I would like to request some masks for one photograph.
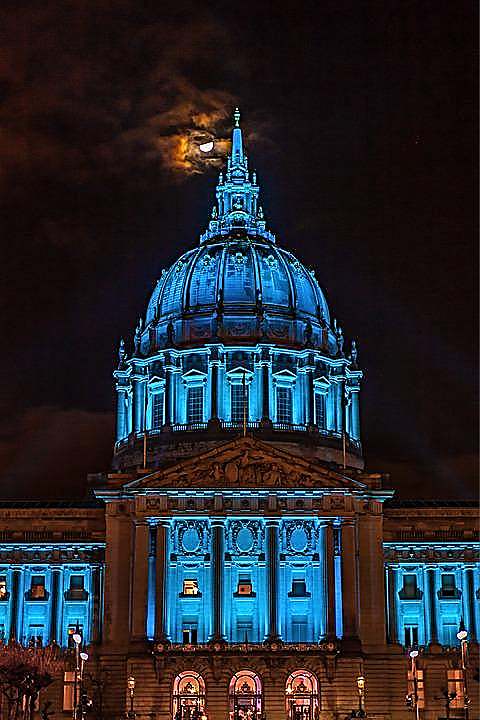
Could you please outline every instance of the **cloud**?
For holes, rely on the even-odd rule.
[[[158,6],[156,15],[131,0],[112,3],[107,0],[59,0],[48,3],[32,2],[23,7],[17,4],[3,7],[0,18],[4,31],[0,56],[0,179],[7,190],[14,191],[15,181],[30,182],[46,177],[86,184],[92,177],[125,175],[126,169],[140,169],[154,164],[180,177],[199,172],[219,162],[218,154],[205,158],[198,152],[198,143],[216,137],[218,153],[226,151],[225,123],[238,100],[229,90],[214,84],[211,70],[216,58],[231,52],[228,32],[216,16],[187,2],[174,13]]]

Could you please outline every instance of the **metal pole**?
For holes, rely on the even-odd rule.
[[[467,660],[468,642],[466,638],[461,641],[462,666],[463,686],[463,690],[464,712],[465,720],[469,720],[469,702],[467,682]]]

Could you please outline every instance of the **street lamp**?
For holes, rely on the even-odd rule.
[[[417,658],[419,654],[418,649],[413,649],[409,652],[409,656],[411,661],[411,673],[413,684],[413,693],[408,693],[406,697],[406,702],[407,706],[415,711],[415,716],[416,720],[419,720],[420,715],[419,714],[418,682],[417,667]]]
[[[135,682],[135,676],[129,676],[127,680],[127,685],[129,692],[130,704],[130,708],[127,714],[127,718],[134,720],[136,714],[134,710],[134,704]]]
[[[83,678],[84,680],[84,668],[85,664],[89,657],[88,653],[84,652],[80,652],[79,656],[81,662],[80,667],[79,684],[80,708],[80,712],[81,720],[84,720],[87,710],[87,706],[89,701],[84,691]]]
[[[360,670],[360,674],[357,678],[357,686],[359,698],[359,706],[358,717],[362,718],[366,717],[365,706],[365,678]]]
[[[467,641],[468,634],[462,617],[460,622],[459,629],[457,633],[457,638],[461,644],[462,681],[463,687],[463,693],[464,715],[465,719],[468,720],[469,716],[469,711],[468,707],[470,703],[468,695],[467,682],[468,651],[468,639]]]
[[[73,719],[73,720],[77,720],[78,712],[78,701],[79,697],[78,688],[80,676],[80,646],[82,641],[82,637],[79,631],[78,624],[76,630],[72,637],[75,647],[75,662],[74,685]]]

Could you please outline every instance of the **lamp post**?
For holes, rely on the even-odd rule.
[[[457,638],[461,644],[461,654],[462,674],[463,694],[464,714],[465,720],[468,720],[469,716],[469,708],[468,708],[470,701],[468,696],[467,679],[468,653],[468,639],[467,641],[468,634],[462,617],[460,622],[459,629],[457,633]]]
[[[80,714],[81,720],[85,719],[87,708],[87,704],[88,700],[84,693],[83,676],[84,678],[84,668],[85,664],[89,657],[87,652],[80,652],[80,662],[81,660],[80,669],[79,683],[80,709]]]
[[[413,693],[408,693],[406,697],[406,702],[407,706],[415,711],[415,716],[416,720],[419,720],[420,716],[419,710],[418,685],[417,664],[418,650],[412,649],[409,654],[411,662],[411,673],[413,685]]]
[[[129,676],[127,680],[127,685],[129,693],[130,707],[126,717],[130,720],[134,720],[136,714],[134,710],[134,704],[135,682],[135,676]]]
[[[75,661],[74,684],[74,691],[73,714],[73,720],[77,720],[78,714],[78,710],[80,671],[80,646],[82,641],[82,637],[79,631],[78,624],[76,630],[72,637],[75,647]]]
[[[357,678],[357,686],[359,698],[359,706],[358,717],[362,718],[366,717],[365,706],[365,678],[361,672]]]

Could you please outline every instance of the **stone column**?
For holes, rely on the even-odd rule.
[[[382,518],[380,505],[379,511],[375,508],[369,513],[361,516],[358,521],[359,561],[359,624],[360,638],[363,645],[384,645],[386,641],[385,614],[384,610],[385,596],[385,580],[382,537]],[[373,500],[372,505],[378,505]]]
[[[148,565],[149,527],[147,522],[142,521],[135,524],[134,543],[132,608],[131,613],[131,640],[135,642],[145,642],[147,637],[146,631],[148,590]]]
[[[132,376],[133,384],[133,429],[134,433],[142,433],[145,426],[145,384],[143,376]]]
[[[165,370],[164,402],[165,410],[164,417],[165,415],[165,426],[170,427],[172,423],[171,410],[171,380],[172,374],[170,368],[166,367]]]
[[[126,406],[125,399],[126,387],[117,384],[116,388],[117,392],[116,424],[116,438],[117,442],[124,438],[127,434],[126,417]]]
[[[332,523],[328,523],[325,528],[325,541],[324,545],[325,557],[325,576],[326,598],[326,631],[328,639],[336,637],[335,578],[334,540],[334,529]]]
[[[218,367],[217,363],[211,364],[211,378],[210,380],[211,384],[210,391],[211,389],[210,406],[211,404],[210,413],[210,420],[218,420]]]
[[[155,639],[161,641],[166,639],[167,615],[168,610],[167,603],[168,562],[169,556],[169,536],[170,522],[167,520],[160,520],[157,526],[156,551],[155,583],[156,591],[155,634]]]
[[[111,648],[117,650],[124,650],[128,647],[129,635],[128,630],[129,626],[132,544],[133,529],[131,520],[129,516],[127,503],[115,501],[107,504],[106,513],[105,592],[105,644]]]
[[[211,580],[212,596],[212,632],[211,641],[224,641],[223,622],[223,599],[224,591],[223,577],[224,555],[224,520],[221,518],[212,518],[211,522],[212,532],[212,559],[211,568],[212,576]]]
[[[11,614],[10,635],[10,639],[22,640],[20,636],[21,632],[20,621],[19,614],[20,616],[21,597],[20,599],[22,570],[16,568],[12,573],[12,585]]]
[[[397,573],[397,569],[392,567],[391,565],[387,565],[387,578],[388,600],[388,639],[391,644],[398,643],[398,633],[396,617],[396,602],[397,598],[396,593]]]
[[[435,568],[429,567],[427,570],[427,588],[428,594],[429,620],[430,636],[427,641],[432,644],[438,644],[437,614],[437,609],[435,581]]]
[[[50,627],[50,631],[49,638],[50,642],[56,642],[61,645],[62,639],[58,634],[58,612],[59,600],[62,601],[60,596],[61,590],[60,582],[61,576],[61,569],[56,568],[52,570],[51,600]]]
[[[344,424],[343,409],[342,394],[344,391],[343,380],[338,380],[336,387],[336,428],[337,432],[342,432]]]
[[[262,348],[260,351],[260,356],[259,363],[261,370],[261,404],[262,402],[261,423],[264,426],[271,426],[270,393],[270,374],[271,362],[269,348]]]
[[[279,638],[278,625],[278,602],[279,554],[279,519],[266,519],[266,547],[267,595],[267,639],[274,640]]]
[[[307,389],[307,420],[306,424],[312,426],[313,426],[315,422],[314,401],[314,392],[313,373],[312,369],[307,369],[306,373]]]
[[[93,643],[100,643],[102,639],[102,617],[103,595],[103,567],[100,565],[95,565],[92,569],[92,598],[91,600],[93,605],[92,612],[92,636],[91,638]]]
[[[464,571],[464,587],[463,591],[465,596],[465,606],[467,610],[466,616],[468,624],[466,626],[469,633],[469,640],[476,642],[478,636],[476,624],[475,603],[474,574],[474,569],[471,567],[467,567]]]
[[[354,439],[359,440],[360,438],[360,423],[359,400],[359,388],[352,387],[354,388],[350,388],[351,406],[350,410],[351,416],[351,433]]]
[[[342,610],[343,630],[343,634],[344,638],[357,638],[358,634],[357,619],[358,615],[357,600],[357,562],[356,535],[356,529],[354,521],[344,520],[341,527],[342,549],[342,586],[343,606]]]

